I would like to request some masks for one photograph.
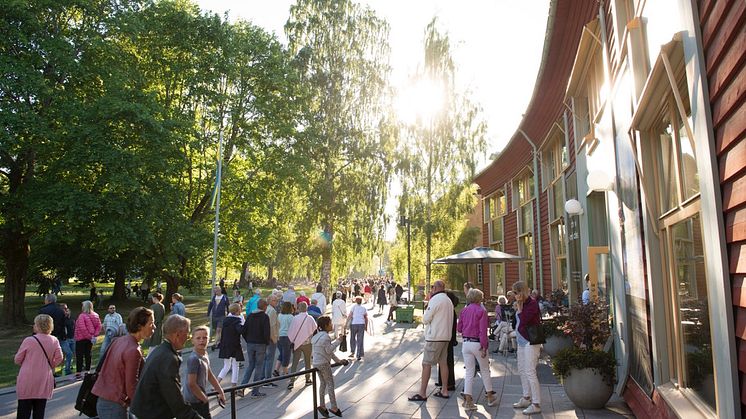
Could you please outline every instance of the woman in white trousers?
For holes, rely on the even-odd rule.
[[[489,407],[497,402],[495,394],[492,390],[489,362],[487,355],[489,341],[487,337],[488,321],[487,312],[481,304],[483,297],[483,291],[473,288],[466,293],[467,305],[460,314],[457,330],[463,337],[462,352],[466,369],[464,381],[464,402],[462,406],[468,411],[477,409],[473,397],[473,382],[475,374],[475,364],[479,365],[485,391]]]
[[[524,282],[519,281],[512,286],[516,296],[517,314],[516,334],[517,346],[517,359],[523,393],[523,397],[517,402],[513,404],[513,408],[523,408],[523,414],[529,415],[541,412],[540,399],[541,399],[540,388],[536,370],[540,349],[540,344],[532,345],[529,341],[528,328],[537,325],[541,327],[540,313],[538,302],[529,296],[529,291]]]

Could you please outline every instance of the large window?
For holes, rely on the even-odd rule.
[[[513,190],[519,192],[514,195],[514,200],[517,206],[518,215],[517,219],[518,223],[518,240],[519,254],[525,259],[519,263],[519,279],[525,282],[529,288],[533,289],[535,287],[533,263],[533,239],[534,217],[533,205],[534,199],[534,178],[532,170],[525,170],[520,176],[515,179]]]
[[[661,262],[667,314],[669,349],[668,357],[669,379],[687,396],[715,410],[715,387],[707,281],[705,266],[705,255],[700,216],[699,179],[697,168],[694,141],[690,134],[690,113],[681,45],[675,41],[663,46],[661,54],[652,71],[633,122],[639,132],[647,178],[642,180],[653,189],[648,206],[658,226],[662,258]],[[663,69],[664,54],[672,69],[669,74],[677,76],[673,81]],[[678,89],[678,98],[672,93]]]
[[[565,291],[569,290],[568,277],[568,264],[566,238],[566,228],[563,219],[561,218],[550,225],[551,230],[552,260],[553,286],[555,289],[560,288]]]
[[[490,247],[496,250],[503,251],[504,247],[504,217],[507,212],[507,202],[505,189],[500,189],[493,195],[488,198],[492,209],[488,226]],[[491,264],[489,272],[490,280],[490,294],[496,296],[505,294],[505,286],[504,263],[498,263],[496,264]]]

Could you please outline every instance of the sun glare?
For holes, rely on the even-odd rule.
[[[442,111],[444,102],[444,94],[442,82],[429,78],[422,78],[406,86],[399,94],[397,98],[397,113],[402,121],[408,124],[413,125],[418,123],[429,124]]]

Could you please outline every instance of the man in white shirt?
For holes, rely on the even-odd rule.
[[[123,325],[123,320],[120,314],[116,312],[116,306],[112,304],[108,306],[108,312],[103,320],[101,329],[104,334],[104,339],[100,351],[100,358],[104,354],[108,346],[114,338],[120,335],[120,329]]]
[[[423,314],[422,322],[425,326],[425,337],[426,341],[423,354],[420,392],[408,398],[412,401],[426,401],[428,383],[431,377],[432,365],[439,365],[441,374],[441,383],[448,383],[448,373],[447,359],[448,347],[451,343],[454,308],[450,298],[445,294],[445,283],[441,280],[436,280],[433,285],[432,292],[426,309]],[[440,391],[436,392],[433,396],[449,399],[448,386],[444,385]]]
[[[316,300],[317,302],[317,306],[320,308],[322,316],[326,313],[326,309],[327,301],[325,296],[322,291],[322,287],[323,286],[319,285],[316,288],[316,293],[312,294],[311,296],[311,300]]]
[[[332,321],[334,328],[335,338],[337,338],[345,332],[347,317],[346,303],[343,299],[341,290],[336,292],[336,297],[332,303]]]

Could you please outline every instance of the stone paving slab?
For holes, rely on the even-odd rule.
[[[490,354],[491,381],[499,403],[492,407],[487,406],[481,376],[474,377],[473,392],[478,408],[475,412],[466,412],[461,405],[463,399],[457,396],[463,391],[464,371],[460,346],[455,348],[457,389],[448,400],[432,397],[423,403],[410,402],[406,399],[419,391],[423,343],[423,327],[406,324],[386,325],[384,316],[372,316],[376,335],[365,335],[365,355],[362,361],[353,361],[347,366],[334,369],[337,401],[345,417],[350,418],[513,418],[525,418],[519,409],[513,409],[512,404],[520,398],[522,392],[515,355]],[[267,396],[260,399],[252,399],[248,396],[236,399],[237,417],[254,419],[277,418],[312,418],[313,395],[311,387],[305,387],[301,376],[296,380],[294,390],[286,390],[287,380],[277,381],[278,387],[261,389]],[[575,407],[567,398],[562,387],[547,369],[547,365],[541,365],[539,373],[542,395],[542,414],[533,416],[554,419],[587,418],[629,418],[633,417],[623,400],[615,396],[604,410],[584,410]],[[73,407],[80,383],[76,382],[57,389],[52,400],[47,405],[47,419],[78,417]],[[16,402],[14,393],[0,394],[0,419],[14,418]],[[230,401],[226,409],[221,409],[213,400],[211,414],[217,419],[230,418]],[[217,357],[217,351],[208,351],[212,369],[217,374],[224,362]],[[428,385],[429,397],[435,390],[433,376]],[[340,359],[348,355],[338,352]]]

